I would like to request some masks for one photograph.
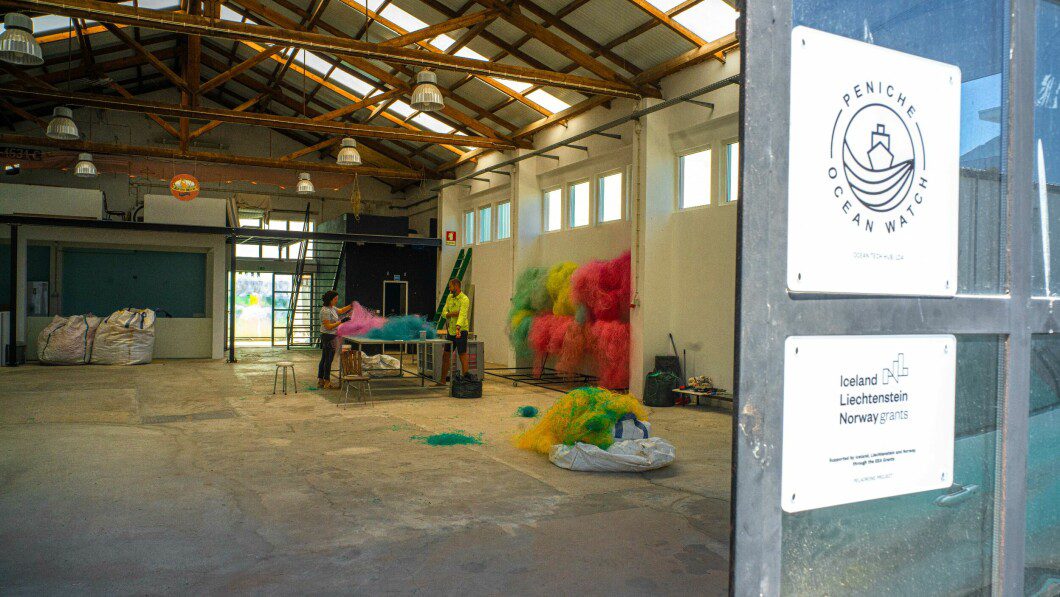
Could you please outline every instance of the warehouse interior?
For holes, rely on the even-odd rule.
[[[10,554],[0,565],[0,586],[11,592],[554,593],[727,593],[729,573],[732,406],[739,152],[740,55],[738,2],[725,0],[0,0],[6,26],[0,37],[0,300],[4,367],[0,369],[0,535]],[[597,388],[609,405],[633,396],[625,411],[670,448],[668,466],[635,472],[568,471],[521,442],[579,387]],[[375,322],[365,337],[341,334],[328,385],[320,383],[322,296],[333,289],[349,322]],[[439,339],[466,316],[471,362],[466,378],[454,358],[448,385]],[[682,406],[647,398],[660,370],[674,387],[699,376],[705,390]],[[534,326],[547,323],[581,335],[575,348],[560,337],[542,349]],[[468,313],[447,312],[454,277],[469,300]],[[527,271],[536,272],[533,303],[516,309]],[[481,399],[456,399],[458,378],[477,386]]]

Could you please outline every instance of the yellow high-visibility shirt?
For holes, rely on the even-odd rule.
[[[454,335],[457,333],[456,329],[459,325],[460,330],[467,331],[469,326],[469,321],[470,299],[464,292],[457,295],[450,294],[446,301],[443,313],[447,318],[447,332]],[[459,315],[455,318],[448,315],[454,311],[459,311]]]

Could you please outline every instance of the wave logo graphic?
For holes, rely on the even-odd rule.
[[[901,206],[907,197],[913,185],[917,163],[916,146],[912,135],[904,120],[890,106],[874,103],[862,107],[850,119],[842,137],[842,164],[845,177],[851,192],[864,207],[876,212],[889,212]]]

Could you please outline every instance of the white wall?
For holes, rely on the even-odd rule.
[[[736,204],[725,202],[721,193],[721,143],[736,137],[739,89],[734,84],[696,99],[715,103],[714,110],[694,104],[681,104],[607,131],[622,135],[620,140],[595,135],[575,143],[588,149],[562,148],[553,152],[560,160],[534,157],[507,168],[513,175],[486,174],[487,181],[471,181],[441,190],[438,209],[440,235],[447,229],[461,231],[461,217],[467,206],[485,201],[495,192],[507,192],[513,203],[510,261],[505,252],[477,246],[473,269],[477,293],[482,296],[484,284],[490,284],[490,305],[497,315],[508,308],[512,282],[526,266],[547,266],[566,260],[583,263],[591,259],[609,259],[631,248],[634,260],[634,308],[631,313],[632,334],[631,379],[634,393],[641,393],[644,375],[653,368],[655,354],[672,354],[667,334],[673,332],[679,348],[688,350],[688,374],[710,375],[720,387],[732,388],[734,327]],[[616,170],[625,172],[627,204],[623,220],[544,233],[542,191],[588,178],[591,182],[594,218],[597,175]],[[709,146],[714,150],[713,204],[684,211],[678,208],[677,158],[684,152]],[[543,147],[657,101],[614,100],[610,108],[600,107],[536,135],[534,147]],[[671,97],[697,89],[738,72],[739,54],[732,53],[724,64],[712,60],[662,80],[663,97]],[[510,349],[504,362],[496,356],[505,353],[491,343],[507,343],[503,318],[481,316],[482,304],[479,300],[476,331],[486,339],[489,359],[515,365]],[[483,155],[476,165],[461,168],[461,175],[518,155],[519,151]],[[444,247],[439,277],[447,276],[459,247]]]

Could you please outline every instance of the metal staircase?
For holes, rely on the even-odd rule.
[[[442,329],[445,325],[446,321],[443,315],[444,306],[449,296],[448,280],[457,279],[463,284],[465,275],[472,259],[472,248],[469,247],[461,249],[455,262],[450,276],[447,280],[437,307],[434,320],[437,322],[437,329]]]
[[[294,278],[294,287],[288,309],[286,340],[286,348],[311,348],[318,346],[320,319],[321,299],[325,291],[336,289],[341,278],[347,244],[343,241],[318,241],[303,240],[299,243],[299,249]],[[308,230],[309,214],[309,206],[307,205],[303,230]]]

